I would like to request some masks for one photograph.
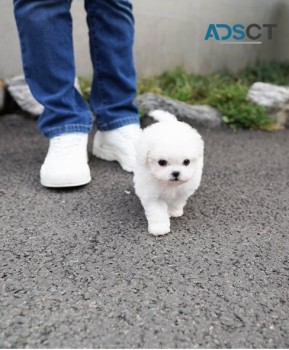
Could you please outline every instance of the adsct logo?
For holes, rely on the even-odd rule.
[[[209,24],[205,37],[205,40],[213,40],[218,41],[223,44],[262,44],[262,40],[265,38],[267,40],[272,40],[273,36],[273,29],[277,27],[277,24],[265,24],[261,25],[254,23],[250,24],[246,26],[242,24],[238,24],[230,25],[223,23],[217,24]]]

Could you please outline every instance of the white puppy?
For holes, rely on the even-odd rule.
[[[154,235],[164,235],[170,231],[170,217],[179,217],[183,215],[183,209],[188,199],[196,190],[200,184],[202,174],[203,164],[204,143],[198,132],[186,123],[177,121],[175,116],[167,112],[159,110],[155,110],[149,115],[160,122],[152,125],[144,129],[142,134],[136,147],[136,164],[134,175],[135,192],[140,199],[145,211],[146,217],[148,221],[148,231]]]

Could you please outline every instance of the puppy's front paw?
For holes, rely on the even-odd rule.
[[[169,212],[170,216],[173,217],[180,217],[182,216],[184,212],[182,208],[180,209],[171,209]]]
[[[150,224],[148,228],[149,233],[150,233],[156,236],[164,235],[170,232],[170,226],[166,224]]]

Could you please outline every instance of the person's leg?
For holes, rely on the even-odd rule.
[[[88,106],[78,91],[74,88],[75,72],[72,37],[72,21],[70,13],[71,0],[14,0],[14,11],[19,34],[22,52],[23,67],[26,80],[34,96],[44,107],[44,113],[39,117],[38,125],[41,132],[47,137],[51,139],[49,151],[41,170],[41,181],[45,186],[54,187],[71,186],[89,182],[90,178],[86,152],[87,142],[87,134],[91,130],[92,116]],[[84,158],[86,163],[85,172],[79,173],[78,169],[83,162]],[[79,156],[76,162],[70,154],[73,152]],[[65,136],[65,142],[58,139],[64,134],[70,134]],[[77,147],[82,152],[75,152]],[[69,179],[65,180],[69,172]]]
[[[87,104],[79,93],[74,87],[75,71],[72,36],[72,21],[70,13],[71,0],[14,0],[14,11],[17,24],[22,52],[23,67],[26,80],[34,96],[45,108],[44,113],[40,116],[38,124],[40,131],[48,138],[65,133],[76,132],[83,132],[87,133],[91,130],[92,116]]]
[[[91,57],[93,65],[94,71],[91,95],[91,105],[93,110],[96,114],[96,119],[98,130],[94,140],[93,152],[96,156],[108,160],[118,160],[125,170],[131,171],[134,161],[134,143],[138,136],[139,132],[139,120],[137,107],[133,103],[136,95],[136,76],[133,57],[134,25],[134,20],[132,12],[132,4],[127,0],[85,0],[85,6],[87,13],[87,20],[89,28]]]
[[[87,13],[87,20],[89,28],[91,57],[94,70],[93,81],[91,95],[91,104],[92,108],[96,114],[96,118],[98,129],[102,131],[109,131],[130,124],[135,124],[139,122],[137,107],[133,103],[136,93],[136,76],[133,59],[134,21],[132,13],[132,6],[130,2],[126,0],[85,0],[85,6]]]

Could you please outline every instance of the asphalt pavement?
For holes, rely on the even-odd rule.
[[[201,187],[189,201],[183,217],[172,219],[172,233],[162,237],[155,237],[148,234],[143,210],[133,190],[132,175],[125,172],[115,163],[106,162],[89,156],[93,181],[85,187],[67,190],[53,190],[40,187],[39,170],[46,153],[48,142],[38,133],[35,121],[16,115],[0,116],[0,347],[13,348],[218,348],[282,348],[289,346],[289,130],[273,133],[246,131],[234,132],[226,129],[200,130],[206,144],[204,173]]]

